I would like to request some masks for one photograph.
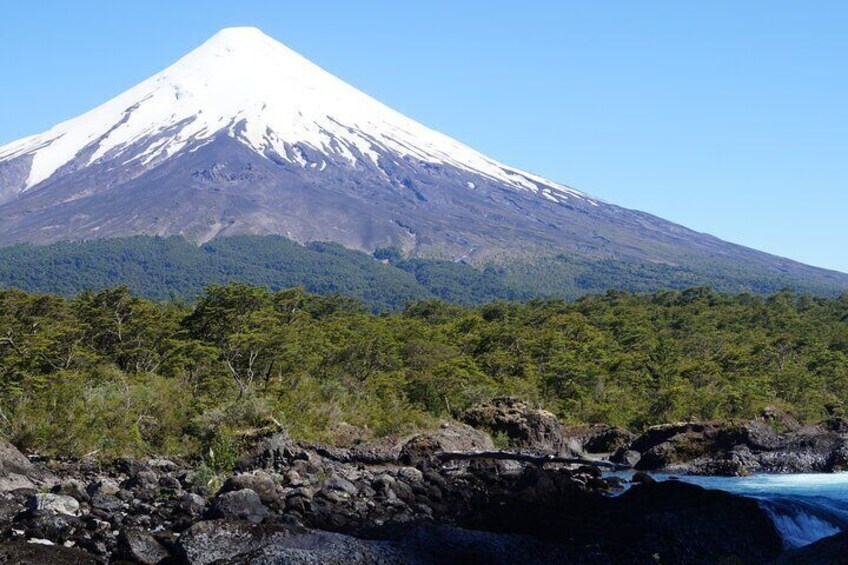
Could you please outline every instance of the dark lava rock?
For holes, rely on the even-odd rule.
[[[635,467],[639,469],[681,474],[743,476],[754,472],[787,473],[833,472],[848,468],[848,434],[841,431],[848,428],[848,423],[839,418],[834,418],[813,426],[797,428],[788,417],[762,417],[746,423],[724,423],[718,422],[702,423],[690,422],[651,427],[631,443],[631,449],[640,452],[641,457]],[[785,427],[790,431],[779,431]]]
[[[638,463],[641,458],[641,454],[637,451],[629,449],[625,447],[621,447],[610,456],[610,462],[618,464],[633,467]]]
[[[643,563],[651,562],[657,554],[661,563],[729,563],[734,561],[744,563],[764,563],[778,556],[783,547],[782,540],[771,519],[755,500],[720,491],[714,491],[675,481],[639,484],[613,500],[610,524],[605,527],[607,539],[614,539],[613,545],[633,557],[641,555]]]
[[[776,450],[786,445],[786,439],[769,423],[754,421],[748,423],[723,427],[717,431],[715,440],[718,447],[724,449],[732,449],[738,446],[744,446],[754,451],[769,450]]]
[[[261,563],[295,565],[403,565],[434,564],[438,562],[426,559],[411,552],[406,552],[387,541],[360,539],[337,533],[317,531],[299,534],[273,535],[270,540],[249,552],[235,556],[223,562],[229,565],[251,565]]]
[[[96,559],[81,549],[27,543],[22,541],[14,541],[0,544],[0,564],[19,565],[97,565]]]
[[[241,471],[249,471],[257,469],[272,469],[278,471],[288,470],[296,461],[310,461],[310,452],[293,442],[285,431],[280,431],[271,435],[262,438],[250,449],[245,452],[240,459],[237,469]]]
[[[146,463],[131,457],[122,457],[115,460],[113,464],[116,471],[127,476],[134,476],[142,471],[149,470],[151,469]]]
[[[124,507],[124,502],[115,496],[97,492],[91,499],[90,504],[93,508],[107,512],[115,512],[120,510]]]
[[[135,473],[121,485],[125,489],[134,491],[145,490],[153,491],[158,489],[159,485],[159,475],[154,471],[145,466]]]
[[[567,437],[576,441],[583,451],[594,454],[612,453],[620,449],[627,448],[636,436],[626,429],[600,424],[567,427],[564,432]]]
[[[11,523],[19,513],[21,513],[25,508],[24,506],[12,500],[4,498],[0,498],[0,526]]]
[[[657,481],[649,474],[645,472],[641,471],[637,471],[631,478],[631,482],[635,484],[646,483],[653,483]]]
[[[60,543],[68,540],[75,534],[83,529],[83,525],[79,518],[71,516],[40,510],[42,511],[30,511],[18,525],[24,527],[28,537],[34,538],[47,539],[56,543]]]
[[[334,475],[328,479],[323,488],[333,491],[339,491],[352,496],[358,494],[358,488],[352,483],[346,479],[337,475]]]
[[[517,446],[528,448],[542,452],[566,455],[575,454],[579,449],[565,434],[565,429],[555,416],[549,412],[532,408],[525,402],[514,398],[504,397],[473,406],[465,411],[461,417],[464,422],[476,428],[483,429],[494,435],[504,435]]]
[[[249,489],[241,489],[241,490],[223,493],[217,497],[210,511],[211,516],[217,518],[222,518],[230,520],[244,520],[254,524],[258,524],[267,518],[270,514],[267,508],[263,505],[261,500],[257,493]]]
[[[801,548],[787,551],[774,562],[775,565],[845,565],[848,561],[848,532],[843,532]]]
[[[701,435],[714,433],[714,426],[708,423],[686,422],[675,423],[653,426],[647,429],[632,442],[630,448],[643,453],[656,446],[666,442],[676,436],[684,434],[697,435]]]

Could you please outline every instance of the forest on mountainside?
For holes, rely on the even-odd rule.
[[[361,301],[340,295],[318,296],[297,288],[278,291],[241,284],[209,287],[195,304],[150,301],[120,287],[82,293],[72,299],[13,290],[0,291],[0,433],[21,447],[54,456],[153,454],[203,459],[213,454],[225,468],[246,431],[270,425],[284,426],[294,437],[334,442],[356,430],[364,438],[402,434],[460,415],[470,404],[504,395],[516,396],[553,412],[566,423],[603,422],[639,430],[653,424],[689,419],[751,418],[766,406],[778,406],[809,422],[846,411],[848,395],[848,296],[825,298],[781,292],[766,298],[751,294],[725,295],[703,288],[642,294],[616,292],[587,296],[575,301],[545,300],[466,307],[432,299],[416,302],[395,313],[373,314]]]
[[[602,293],[612,289],[634,292],[650,292],[662,289],[680,290],[706,285],[726,293],[772,294],[788,287],[804,293],[836,296],[848,287],[830,286],[785,275],[741,268],[736,264],[719,262],[691,267],[560,254],[516,259],[483,265],[424,258],[406,258],[394,249],[378,249],[373,256],[344,248],[340,244],[315,242],[303,245],[279,236],[236,236],[216,239],[200,246],[179,237],[139,237],[60,243],[44,246],[22,245],[0,248],[0,288],[16,288],[71,297],[86,290],[100,290],[124,284],[137,295],[156,300],[195,301],[207,285],[239,282],[260,285],[275,290],[302,286],[310,292],[320,294],[339,293],[355,297],[377,312],[402,310],[409,302],[436,298],[464,305],[479,305],[498,300],[524,301],[535,298],[559,298],[573,300],[590,293]]]

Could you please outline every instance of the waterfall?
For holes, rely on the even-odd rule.
[[[782,538],[786,548],[795,548],[810,544],[822,539],[839,533],[848,528],[848,505],[828,498],[816,496],[806,497],[785,497],[781,496],[769,497],[758,495],[760,504],[772,519]]]

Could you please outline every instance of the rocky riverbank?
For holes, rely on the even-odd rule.
[[[792,417],[770,408],[757,419],[743,422],[704,422],[690,421],[651,427],[638,436],[628,436],[630,432],[605,426],[581,428],[567,431],[586,451],[619,463],[631,465],[638,470],[683,475],[745,476],[754,473],[827,473],[848,470],[848,418],[834,417],[814,425],[802,426]]]
[[[37,563],[107,563],[121,560],[138,563],[401,563],[528,562],[645,563],[658,554],[667,562],[708,563],[731,555],[749,562],[774,558],[782,545],[769,519],[754,501],[679,483],[644,483],[615,498],[608,495],[620,487],[617,480],[604,479],[596,467],[539,466],[507,462],[478,461],[444,466],[435,457],[437,452],[491,447],[489,437],[465,426],[448,425],[435,432],[414,437],[398,445],[373,445],[342,449],[296,443],[281,432],[261,439],[239,464],[239,468],[215,493],[208,493],[189,469],[167,460],[120,460],[107,467],[83,463],[52,464],[50,471],[25,461],[7,445],[11,465],[4,465],[6,478],[20,483],[3,494],[0,515],[2,543],[0,562]]]
[[[753,500],[674,481],[654,482],[642,474],[624,493],[621,479],[603,475],[596,465],[551,463],[531,456],[558,454],[562,458],[585,456],[586,452],[637,453],[639,467],[655,448],[683,433],[713,437],[694,424],[650,430],[641,436],[602,426],[565,429],[550,415],[509,399],[480,406],[467,420],[499,437],[505,434],[513,446],[500,454],[521,453],[523,460],[472,457],[497,449],[488,433],[463,424],[447,423],[434,431],[396,440],[337,447],[292,441],[282,429],[255,438],[232,474],[217,479],[178,461],[121,459],[104,466],[94,461],[30,461],[8,443],[0,446],[0,563],[266,564],[277,563],[662,563],[772,562],[783,554],[783,544],[768,514]]]

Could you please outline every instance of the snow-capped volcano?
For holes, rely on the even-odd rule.
[[[629,210],[595,199],[567,187],[496,162],[457,141],[415,122],[341,81],[255,28],[227,28],[168,68],[95,109],[43,132],[0,148],[0,245],[145,235],[181,235],[198,242],[236,234],[279,234],[299,242],[329,241],[366,252],[393,246],[410,255],[480,262],[553,255],[594,259],[613,259],[708,270],[718,266],[783,277],[788,274],[844,284],[842,276],[737,246],[637,211]]]
[[[107,160],[122,165],[154,165],[185,150],[194,151],[223,133],[264,156],[324,170],[326,162],[306,162],[301,147],[344,160],[354,166],[362,159],[379,168],[381,156],[387,152],[428,162],[445,164],[534,192],[543,184],[549,197],[578,192],[499,164],[464,145],[399,114],[328,73],[254,27],[226,28],[169,68],[92,111],[57,126],[43,133],[0,148],[0,160],[24,157],[32,159],[26,179],[19,187],[20,192],[31,188],[61,172],[62,167],[84,155],[74,169]]]

